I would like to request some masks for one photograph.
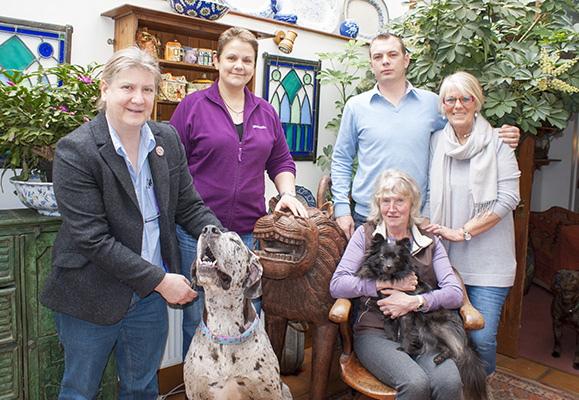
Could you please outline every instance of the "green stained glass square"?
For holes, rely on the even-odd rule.
[[[302,83],[297,73],[292,69],[286,76],[282,81],[282,84],[288,95],[291,104],[293,102],[295,96],[302,86]]]
[[[0,45],[0,66],[5,69],[24,70],[36,59],[34,55],[22,41],[18,36],[13,36]]]

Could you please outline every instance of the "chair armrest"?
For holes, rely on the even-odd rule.
[[[329,313],[329,319],[333,322],[339,324],[340,334],[341,335],[343,348],[342,353],[343,356],[348,357],[353,353],[353,336],[351,318],[351,301],[345,298],[341,298],[336,300]]]
[[[469,331],[470,330],[478,330],[483,329],[485,324],[484,319],[478,310],[469,303],[467,304],[463,304],[459,311],[462,318],[465,330]]]
[[[348,318],[350,313],[351,303],[349,299],[340,298],[336,300],[329,313],[329,317],[332,322],[339,323],[344,323],[348,322]]]
[[[458,279],[460,284],[463,291],[463,303],[459,310],[461,317],[462,317],[465,330],[478,330],[483,329],[485,324],[483,316],[480,313],[471,303],[468,296],[464,283],[460,275],[457,270],[453,266],[453,270]]]

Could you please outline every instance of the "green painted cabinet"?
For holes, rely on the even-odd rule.
[[[52,311],[40,304],[38,297],[51,268],[52,245],[61,222],[59,218],[41,216],[34,211],[26,209],[19,210],[0,210],[0,400],[11,399],[28,399],[33,400],[57,399],[61,380],[64,369],[64,354],[57,335]],[[116,364],[112,360],[107,367],[101,385],[101,392],[99,398],[107,400],[116,398],[117,386]]]

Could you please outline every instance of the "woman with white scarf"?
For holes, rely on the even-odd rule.
[[[443,130],[435,132],[431,139],[431,161],[429,189],[429,200],[424,208],[426,212],[430,211],[430,224],[426,226],[426,230],[442,237],[452,265],[458,270],[465,283],[469,298],[485,319],[485,329],[471,332],[477,350],[487,364],[488,375],[495,371],[496,346],[496,335],[503,304],[514,281],[516,268],[513,211],[519,202],[519,179],[520,173],[513,149],[500,140],[497,132],[480,113],[484,100],[482,89],[477,79],[469,73],[457,72],[444,79],[439,93],[439,109],[448,122]]]

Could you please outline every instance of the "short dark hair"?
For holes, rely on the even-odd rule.
[[[407,54],[407,50],[402,39],[402,38],[395,34],[388,32],[380,32],[374,36],[371,41],[369,47],[369,52],[371,57],[371,50],[373,43],[377,40],[387,40],[391,38],[394,38],[398,40],[401,46],[403,56]]]

